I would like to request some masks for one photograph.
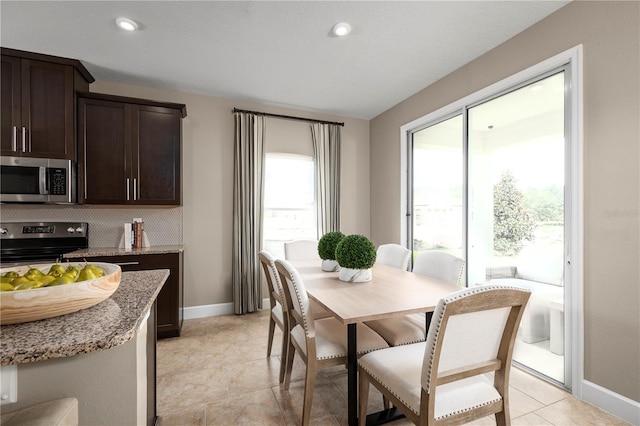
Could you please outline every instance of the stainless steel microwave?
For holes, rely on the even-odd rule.
[[[37,203],[70,204],[76,202],[76,164],[70,160],[0,156],[0,202],[7,203]]]

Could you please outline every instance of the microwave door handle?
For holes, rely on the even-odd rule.
[[[39,192],[44,195],[48,194],[47,169],[47,167],[39,167]]]
[[[17,151],[17,126],[12,126],[12,151],[15,152]]]

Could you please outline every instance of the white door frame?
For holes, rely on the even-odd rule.
[[[565,327],[565,386],[569,387],[576,397],[582,398],[582,387],[584,372],[584,357],[583,268],[583,199],[583,130],[582,91],[582,45],[579,45],[513,75],[400,127],[401,187],[401,241],[408,245],[408,234],[406,215],[410,214],[408,200],[409,171],[407,161],[411,132],[455,111],[462,111],[464,106],[468,106],[533,78],[539,75],[569,63],[570,67],[569,79],[571,87],[570,110],[565,112],[570,114],[569,142],[567,150],[567,166],[569,173],[566,177],[566,186],[572,190],[565,195],[566,226],[571,236],[566,242],[565,283],[565,307],[564,311]]]

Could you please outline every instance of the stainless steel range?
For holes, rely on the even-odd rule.
[[[47,263],[62,259],[63,254],[88,247],[88,224],[84,222],[6,222],[0,224],[0,262],[3,267],[19,264],[36,263]]]

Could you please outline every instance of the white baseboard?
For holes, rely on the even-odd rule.
[[[214,316],[229,315],[234,313],[234,307],[233,303],[223,303],[221,304],[203,305],[191,307],[185,307],[183,311],[183,319],[193,319]],[[263,300],[263,309],[270,307],[268,298]]]
[[[191,307],[185,307],[183,311],[183,319],[193,319],[207,317],[211,316],[228,315],[234,313],[233,303],[225,303],[221,304],[203,305]]]
[[[640,425],[640,403],[631,399],[618,394],[589,381],[583,380],[582,387],[582,399],[587,402],[636,426]]]

